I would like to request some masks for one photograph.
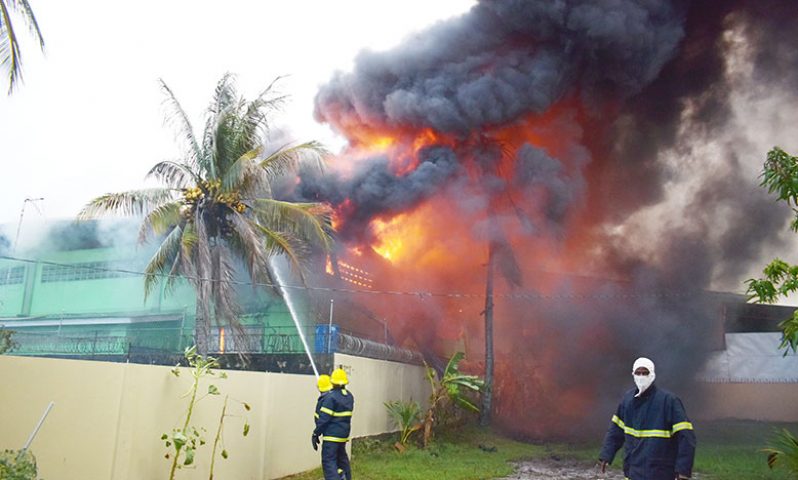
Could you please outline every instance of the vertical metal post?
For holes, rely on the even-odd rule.
[[[24,199],[22,208],[21,209],[20,216],[17,229],[14,243],[12,247],[12,254],[16,253],[16,249],[19,239],[22,225],[26,206],[28,202],[32,202],[41,201],[45,198],[41,197],[39,198],[28,198]]]
[[[334,304],[334,299],[330,299],[330,309],[328,329],[327,335],[328,339],[327,352],[332,353],[331,347],[332,339],[332,331]]]
[[[51,401],[34,429],[23,447],[20,452],[20,456],[29,448],[32,442],[42,425],[50,411],[54,405],[54,401]]]

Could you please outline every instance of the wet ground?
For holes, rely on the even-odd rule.
[[[526,461],[517,463],[517,468],[514,474],[503,478],[502,480],[616,480],[623,480],[623,475],[621,471],[617,470],[608,471],[602,474],[598,470],[594,464],[567,460],[543,459],[539,460]]]

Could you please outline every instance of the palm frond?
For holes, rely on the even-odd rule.
[[[239,119],[239,115],[236,104],[230,105],[218,114],[214,132],[212,155],[215,172],[215,178],[221,177],[230,165],[248,149],[239,149],[236,140]]]
[[[31,33],[38,41],[41,49],[43,50],[45,46],[45,43],[36,19],[28,0],[11,0],[11,4],[20,12],[24,20],[27,24]]]
[[[237,142],[241,148],[251,148],[252,145],[258,145],[269,135],[269,116],[271,112],[281,109],[288,97],[280,94],[275,91],[275,87],[277,83],[283,77],[277,77],[253,100],[247,104],[241,104],[241,109],[239,115],[241,121],[239,126]]]
[[[201,168],[202,152],[198,143],[191,123],[185,111],[171,89],[163,79],[159,79],[160,86],[166,95],[165,103],[171,111],[165,118],[165,122],[174,128],[176,137],[182,144],[189,164],[192,169],[197,169]]]
[[[222,178],[222,185],[224,189],[229,191],[233,190],[240,191],[249,184],[255,183],[262,184],[261,187],[268,187],[268,182],[265,176],[262,175],[262,169],[260,168],[256,159],[262,152],[262,147],[258,147],[248,151],[242,155],[231,165],[225,171]]]
[[[275,111],[281,109],[288,97],[277,92],[276,86],[285,76],[280,75],[276,77],[257,97],[254,101],[250,103],[250,107],[270,111]]]
[[[156,251],[145,268],[144,291],[145,299],[148,297],[154,287],[159,283],[160,275],[164,273],[168,263],[170,266],[180,251],[181,239],[183,231],[181,225],[176,225],[167,236]]]
[[[235,102],[237,95],[234,83],[234,76],[227,72],[217,83],[212,100],[207,110],[207,117],[203,136],[202,149],[204,153],[203,162],[203,166],[209,178],[214,179],[218,178],[219,172],[217,172],[218,153],[219,145],[216,144],[219,139],[224,140],[224,137],[219,135],[221,127],[224,125],[225,114]]]
[[[198,183],[201,179],[198,175],[193,172],[190,166],[171,161],[161,161],[151,168],[146,177],[149,178],[154,178],[162,182],[170,188],[181,189],[187,188]]]
[[[14,87],[22,78],[22,61],[21,52],[14,28],[10,16],[9,5],[20,13],[23,19],[27,24],[31,33],[38,41],[41,49],[44,50],[44,40],[31,7],[27,0],[13,0],[7,4],[5,1],[0,1],[0,62],[9,71],[9,85],[8,94],[12,92]]]
[[[143,215],[168,202],[174,200],[176,194],[173,189],[163,188],[153,188],[117,193],[111,193],[103,195],[92,200],[82,209],[78,215],[79,220],[93,219],[104,215],[113,213],[130,216]]]
[[[185,261],[185,258],[183,254],[182,243],[182,237],[180,246],[172,261],[167,275],[165,281],[165,292],[170,294],[173,293],[178,279],[181,274],[187,274],[188,266]],[[185,229],[183,233],[185,235]]]
[[[277,178],[290,171],[294,171],[301,162],[309,162],[321,170],[323,170],[324,158],[330,153],[320,142],[310,141],[294,145],[284,145],[278,148],[261,161],[260,165],[267,173],[271,179]]]
[[[286,256],[292,268],[297,274],[304,284],[304,271],[303,258],[299,250],[299,246],[294,244],[290,238],[284,234],[271,229],[257,223],[251,224],[264,236],[264,244],[268,255],[282,255]]]
[[[21,80],[22,73],[21,68],[21,54],[18,41],[16,35],[5,1],[0,0],[0,55],[0,59],[3,66],[8,70],[9,78],[9,86],[8,93],[10,94],[17,82]]]
[[[288,202],[271,199],[256,199],[251,205],[260,223],[264,225],[269,225],[270,228],[304,240],[310,244],[320,247],[325,251],[330,251],[332,244],[331,212],[328,207],[322,204],[314,203],[298,203]]]
[[[178,200],[158,206],[146,215],[140,227],[139,234],[139,242],[142,243],[146,241],[148,236],[152,234],[157,237],[167,232],[182,221],[182,217],[180,212],[181,204]]]
[[[191,259],[194,257],[193,253],[197,244],[198,238],[194,221],[192,220],[185,225],[181,245],[182,255],[187,259]]]
[[[268,254],[257,228],[242,215],[236,212],[231,217],[230,224],[232,228],[236,239],[237,249],[254,283],[258,283],[271,280],[268,271]]]

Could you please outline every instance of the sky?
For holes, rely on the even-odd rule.
[[[349,71],[357,54],[364,49],[386,50],[435,22],[468,11],[474,0],[379,2],[359,0],[338,1],[148,0],[134,2],[29,0],[45,40],[45,53],[40,51],[18,17],[16,23],[23,48],[24,83],[9,96],[0,95],[0,222],[9,237],[16,229],[25,198],[45,198],[26,206],[23,229],[54,220],[74,217],[85,203],[103,193],[142,188],[147,170],[158,161],[179,157],[173,131],[164,124],[164,97],[157,80],[163,79],[171,88],[198,130],[216,82],[225,72],[235,73],[240,92],[251,99],[278,76],[285,76],[278,85],[291,98],[282,115],[275,118],[276,125],[289,129],[295,140],[320,140],[334,152],[344,146],[344,140],[313,119],[313,99],[318,89],[336,70]]]

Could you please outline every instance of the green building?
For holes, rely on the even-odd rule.
[[[67,225],[52,229],[40,246],[12,254],[6,251],[0,261],[0,328],[11,330],[16,344],[13,354],[24,355],[104,358],[123,361],[131,358],[175,354],[194,343],[196,297],[190,283],[181,279],[172,290],[166,291],[163,282],[145,299],[142,272],[156,247],[136,244],[135,238],[116,237],[113,241],[102,241],[96,225],[84,226]],[[237,289],[242,309],[241,321],[246,334],[243,338],[222,327],[212,328],[210,347],[212,353],[297,354],[305,353],[295,325],[284,300],[271,289],[242,285]],[[316,324],[312,317],[307,296],[301,292],[291,295],[299,321],[308,340],[313,341]]]

